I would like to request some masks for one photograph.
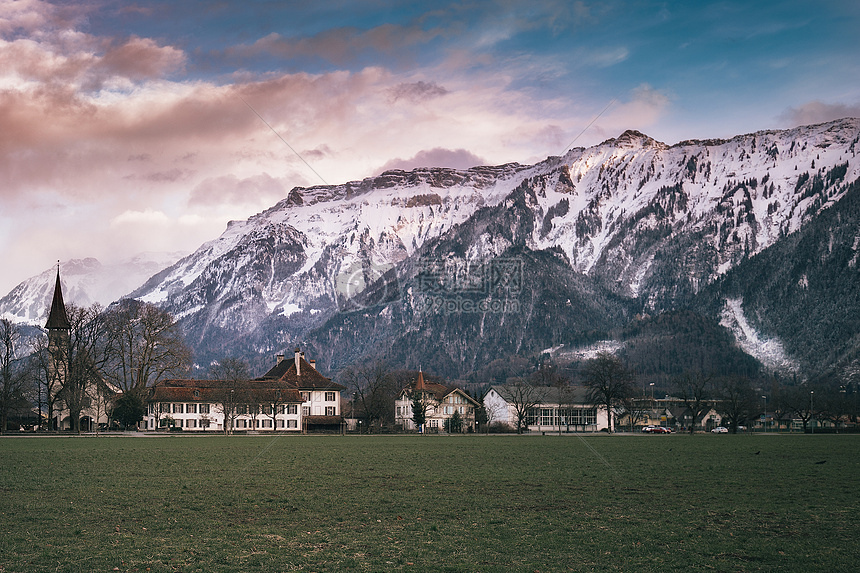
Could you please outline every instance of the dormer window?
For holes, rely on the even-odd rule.
[[[194,398],[198,398],[200,397],[200,393],[199,389],[195,389],[193,392],[193,394]]]

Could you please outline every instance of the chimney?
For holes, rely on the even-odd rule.
[[[295,348],[294,353],[294,360],[296,371],[296,375],[300,377],[300,363],[301,353],[299,348]]]
[[[314,359],[313,359],[309,361],[310,366],[315,369],[316,360]]]
[[[277,361],[276,364],[280,364],[284,359],[284,355],[283,354],[279,354],[275,356]]]

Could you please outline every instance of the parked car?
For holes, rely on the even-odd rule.
[[[719,426],[714,428],[710,431],[713,433],[729,433],[729,430],[725,427]]]
[[[642,432],[647,433],[671,433],[671,429],[666,427],[658,426],[647,426],[642,429]]]

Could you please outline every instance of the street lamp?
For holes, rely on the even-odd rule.
[[[763,430],[766,434],[767,429],[766,422],[767,396],[763,395],[761,396],[764,402],[764,410],[762,414],[762,422]]]
[[[810,391],[810,420],[811,424],[810,426],[812,435],[813,433],[814,435],[814,422],[815,422],[814,418],[813,397],[814,391]]]

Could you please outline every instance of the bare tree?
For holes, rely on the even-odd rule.
[[[583,369],[583,384],[588,390],[588,401],[606,410],[608,421],[608,432],[613,432],[613,412],[622,404],[624,399],[632,394],[633,375],[622,363],[617,357],[607,352],[601,352],[593,359],[587,361]]]
[[[748,420],[752,415],[757,402],[756,393],[749,378],[741,376],[729,376],[718,381],[718,391],[719,401],[716,402],[720,413],[724,421],[728,420],[729,429],[733,433],[737,433],[738,427]]]
[[[97,304],[88,308],[84,308],[69,304],[66,308],[71,327],[65,354],[67,362],[60,392],[60,397],[69,411],[72,431],[80,433],[80,417],[83,410],[91,405],[90,386],[99,382],[102,376],[102,369],[105,363],[105,356],[103,351],[104,321],[101,307]]]
[[[642,399],[635,397],[631,393],[624,397],[620,402],[620,407],[624,415],[627,419],[629,430],[632,432],[637,422],[645,419],[645,415],[649,408],[648,404]]]
[[[191,364],[191,352],[171,315],[152,304],[130,299],[125,299],[107,311],[105,319],[106,333],[106,345],[105,350],[109,365],[105,370],[105,377],[124,393],[132,393],[142,397],[148,387],[163,379],[180,376],[186,372]]]
[[[711,410],[713,406],[713,402],[711,398],[711,391],[712,381],[710,376],[705,376],[700,373],[687,372],[680,378],[675,381],[676,390],[687,409],[691,418],[689,429],[690,434],[694,433],[696,425],[707,412]]]
[[[48,337],[43,335],[31,339],[31,345],[32,355],[35,362],[36,375],[39,392],[39,410],[40,418],[44,416],[49,424],[49,429],[53,430],[54,413],[61,399],[59,394],[62,387],[62,381],[65,374],[65,356],[52,350]],[[45,413],[43,414],[41,403],[45,405]]]
[[[508,402],[513,406],[516,419],[516,430],[519,435],[528,427],[527,419],[532,410],[541,400],[543,396],[543,390],[536,386],[532,378],[527,378],[518,377],[509,379],[507,384],[504,387],[508,393]]]
[[[243,360],[235,358],[227,358],[211,368],[211,377],[220,382],[214,394],[216,402],[216,407],[224,417],[224,431],[226,435],[232,433],[238,412],[237,405],[246,403],[247,398],[248,383],[250,379],[250,372],[248,364]]]
[[[823,391],[819,388],[809,387],[805,385],[796,385],[783,393],[782,400],[786,408],[792,415],[801,420],[804,432],[808,431],[809,422],[814,419],[815,413],[813,409],[815,401],[814,398],[815,393],[822,397]]]
[[[378,360],[369,364],[352,366],[341,372],[341,379],[345,386],[351,391],[359,409],[359,414],[369,429],[376,424],[381,425],[390,420],[394,414],[394,402],[399,391],[389,368],[385,362]]]
[[[6,319],[0,319],[0,433],[6,433],[9,416],[15,403],[21,400],[27,378],[22,361],[22,339],[19,326]]]
[[[556,418],[559,436],[562,432],[562,421],[564,417],[565,407],[571,400],[570,378],[562,373],[556,364],[548,363],[543,363],[539,367],[532,375],[532,379],[536,385],[543,386],[552,387],[556,396],[556,401],[558,405],[557,414]]]

